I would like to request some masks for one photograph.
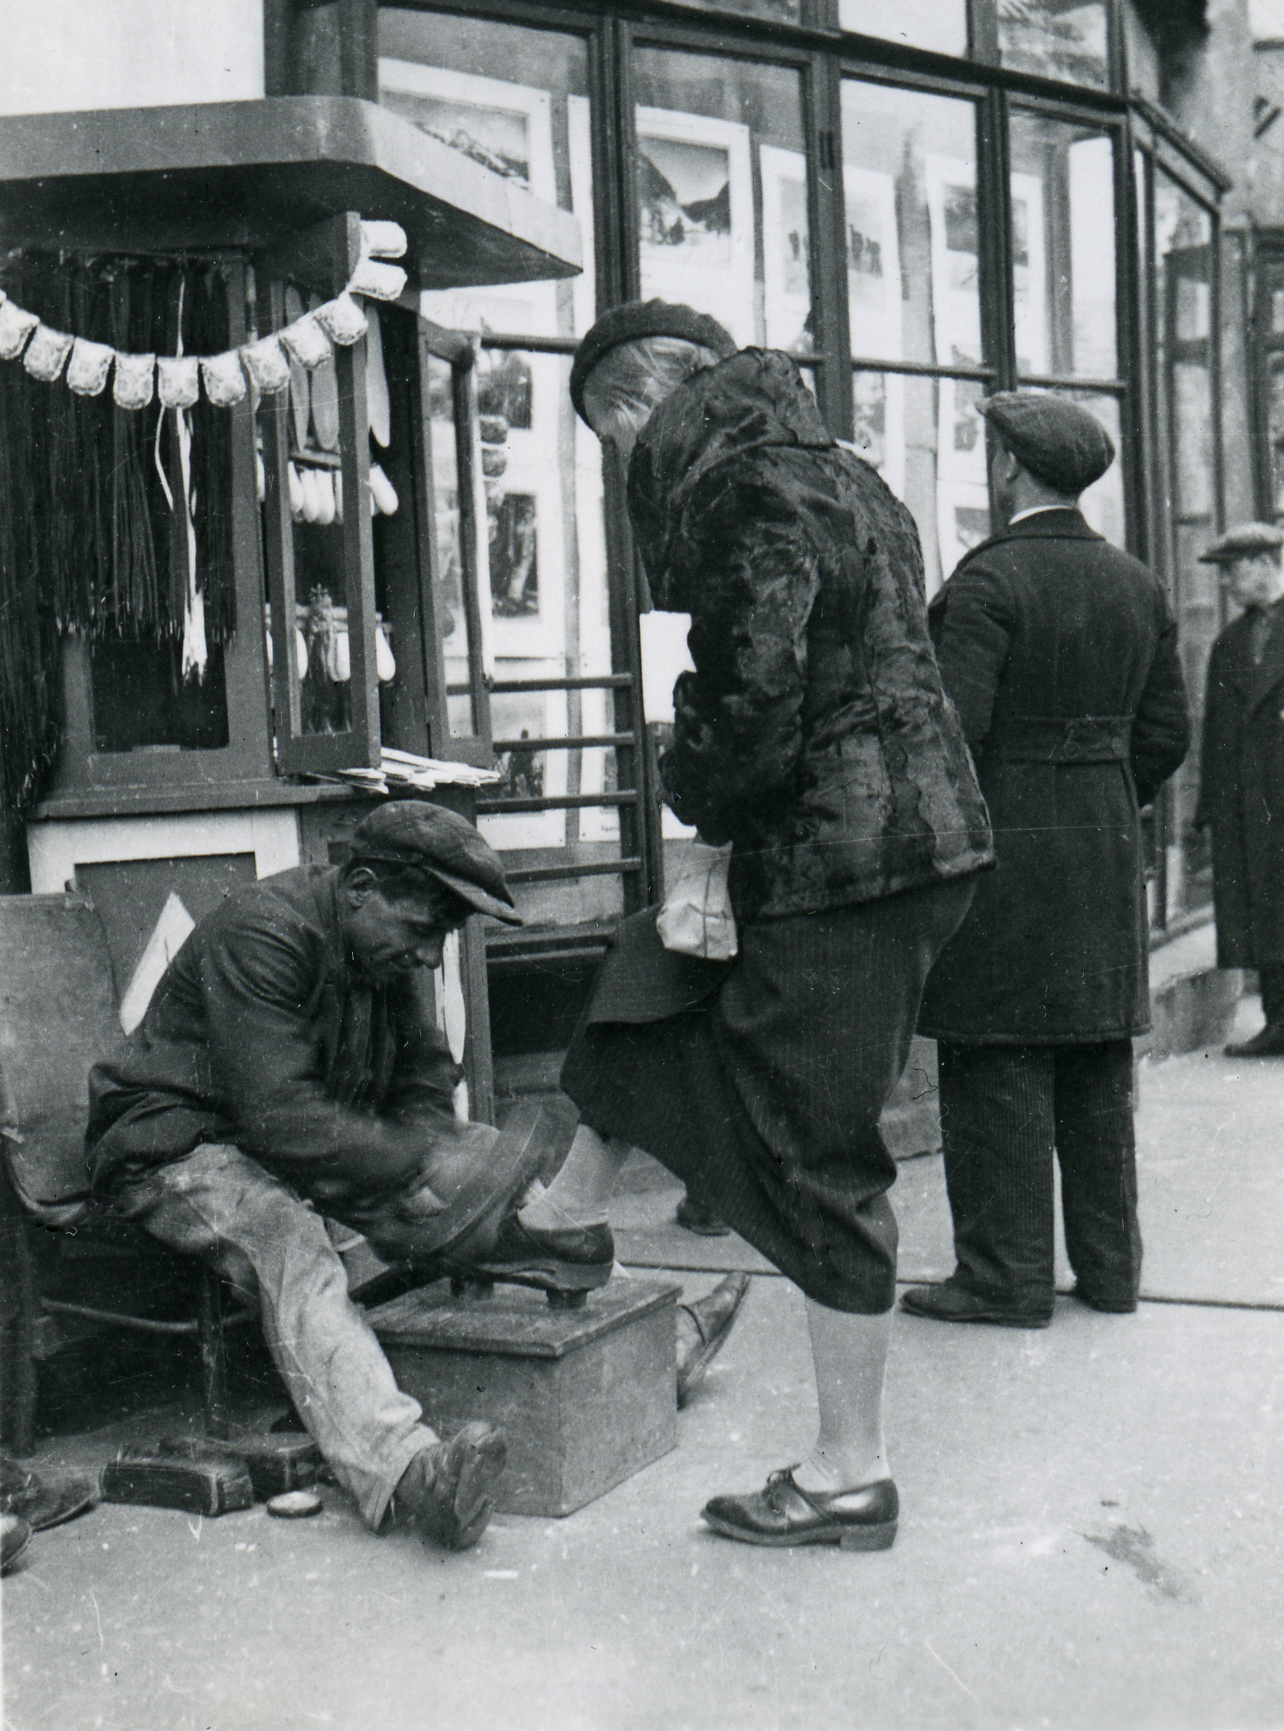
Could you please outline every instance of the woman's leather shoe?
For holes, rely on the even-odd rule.
[[[745,1497],[723,1496],[713,1498],[702,1511],[702,1518],[719,1534],[751,1544],[779,1547],[835,1542],[845,1549],[873,1551],[891,1548],[896,1535],[898,1520],[898,1495],[894,1482],[889,1478],[855,1490],[832,1493],[805,1492],[794,1482],[792,1467],[772,1472],[763,1491]]]
[[[705,1298],[692,1304],[678,1305],[677,1332],[677,1405],[682,1409],[703,1378],[713,1358],[725,1343],[750,1283],[750,1277],[741,1271],[723,1278]]]
[[[96,1480],[85,1476],[65,1473],[43,1477],[4,1456],[0,1461],[0,1511],[21,1516],[34,1532],[61,1524],[95,1507],[99,1500],[99,1488]]]
[[[1047,1312],[1022,1309],[986,1298],[969,1290],[950,1278],[939,1285],[911,1287],[901,1296],[901,1308],[909,1313],[944,1322],[989,1324],[1024,1329],[1040,1329],[1048,1327],[1051,1321],[1051,1307]]]
[[[614,1242],[609,1226],[602,1224],[554,1229],[526,1228],[515,1211],[501,1223],[493,1249],[479,1262],[458,1265],[458,1271],[475,1278],[532,1286],[544,1291],[571,1292],[594,1290],[608,1283],[614,1263]]]

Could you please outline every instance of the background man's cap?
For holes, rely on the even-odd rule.
[[[379,806],[358,825],[352,837],[351,862],[376,861],[414,867],[437,879],[472,907],[514,926],[522,924],[522,916],[516,911],[499,857],[471,823],[444,807],[421,801],[392,801]]]
[[[1070,399],[1052,394],[1021,391],[997,393],[980,401],[977,406],[986,417],[1001,443],[1037,478],[1060,492],[1078,494],[1104,474],[1115,457],[1115,446],[1106,429],[1092,414]]]
[[[1275,526],[1259,522],[1250,522],[1234,527],[1199,555],[1199,562],[1221,564],[1227,564],[1240,559],[1252,559],[1267,553],[1276,553],[1284,543],[1284,531]]]
[[[577,413],[585,420],[583,398],[584,386],[591,372],[606,353],[624,343],[654,336],[667,336],[682,339],[710,349],[724,359],[736,352],[737,345],[723,326],[714,319],[683,304],[669,303],[656,299],[629,302],[611,309],[596,321],[580,342],[574,356],[570,379],[570,395]]]

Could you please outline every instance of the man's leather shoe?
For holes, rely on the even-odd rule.
[[[1258,1034],[1246,1041],[1226,1045],[1224,1051],[1226,1055],[1237,1058],[1252,1058],[1284,1056],[1284,1023],[1268,1023]]]
[[[751,1277],[741,1271],[725,1277],[705,1298],[693,1304],[678,1304],[677,1347],[677,1404],[681,1409],[702,1380],[713,1358],[725,1343],[749,1286]]]
[[[948,1278],[941,1285],[911,1287],[901,1296],[901,1307],[908,1313],[944,1322],[989,1324],[1026,1329],[1040,1329],[1048,1327],[1051,1321],[1051,1312],[1025,1310],[982,1297]]]
[[[506,1463],[507,1445],[501,1429],[480,1421],[470,1421],[447,1443],[438,1443],[417,1453],[394,1492],[394,1520],[412,1520],[424,1537],[448,1549],[462,1551],[476,1544],[494,1509],[493,1491]]]
[[[874,1551],[890,1548],[897,1534],[898,1494],[891,1478],[855,1490],[824,1494],[804,1491],[793,1481],[793,1468],[772,1472],[763,1491],[747,1496],[721,1496],[713,1498],[702,1511],[702,1518],[719,1534],[751,1544],[780,1547],[835,1542],[845,1549]]]
[[[593,1290],[608,1283],[614,1263],[614,1242],[609,1226],[604,1224],[550,1229],[525,1227],[515,1211],[501,1223],[494,1246],[485,1259],[458,1269],[474,1277],[533,1286],[545,1291],[570,1292]]]
[[[1077,1283],[1072,1290],[1072,1297],[1081,1303],[1097,1311],[1109,1314],[1134,1314],[1138,1307],[1137,1297],[1126,1298],[1122,1297],[1114,1298],[1102,1295],[1090,1294]]]
[[[714,1211],[687,1193],[676,1206],[676,1221],[684,1229],[701,1236],[716,1237],[729,1235],[731,1229]]]
[[[0,1459],[0,1511],[21,1516],[34,1532],[61,1524],[95,1507],[100,1499],[97,1481],[85,1475],[59,1474],[43,1477],[5,1457]]]

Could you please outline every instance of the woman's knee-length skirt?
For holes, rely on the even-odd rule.
[[[970,878],[855,906],[742,926],[738,958],[720,965],[672,955],[659,945],[653,908],[624,922],[606,957],[562,1068],[562,1085],[590,1127],[650,1152],[815,1301],[837,1310],[874,1315],[892,1307],[898,1230],[887,1194],[897,1171],[879,1130],[879,1115],[906,1062],[927,971],[966,911],[974,882]]]

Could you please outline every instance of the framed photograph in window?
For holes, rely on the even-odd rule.
[[[567,793],[568,753],[564,750],[547,750],[526,743],[565,734],[565,695],[561,692],[494,693],[491,699],[492,727],[495,744],[494,766],[502,781],[484,790],[484,799],[539,799]],[[557,847],[565,844],[566,811],[483,812],[477,826],[492,846],[499,850]]]
[[[874,467],[898,498],[904,498],[906,478],[905,405],[905,380],[896,374],[868,371],[853,374],[853,412],[854,424],[852,446],[858,454]]]
[[[491,640],[498,661],[541,659],[558,655],[564,643],[564,565],[560,483],[554,451],[546,462],[540,460],[538,443],[532,433],[509,432],[509,465],[487,502],[490,594],[489,603]],[[525,668],[510,671],[526,678]]]
[[[938,540],[942,577],[948,579],[964,555],[993,532],[987,487],[964,481],[947,481],[943,479],[938,482]]]
[[[893,176],[847,164],[844,168],[845,233],[851,353],[855,356],[902,360],[901,277]]]
[[[754,342],[754,214],[749,127],[738,123],[667,109],[640,107],[636,110],[638,231],[642,299],[654,296],[690,305],[717,318],[741,346]]]
[[[985,424],[977,406],[988,388],[982,383],[974,380],[942,379],[939,383],[938,467],[942,476],[964,481],[985,489],[987,482],[987,446]]]
[[[811,325],[810,240],[807,195],[806,159],[804,153],[764,144],[759,147],[763,210],[763,262],[765,345],[803,355],[815,349]]]
[[[557,202],[552,129],[552,95],[543,89],[381,56],[378,65],[380,103],[435,139],[551,204]],[[423,315],[446,328],[476,331],[486,329],[556,335],[556,285],[551,282],[428,292],[421,297]]]
[[[977,208],[974,165],[962,159],[928,155],[924,166],[930,226],[934,357],[939,365],[977,364],[982,360],[981,347]]]
[[[380,103],[445,144],[541,198],[555,202],[551,123],[551,95],[543,89],[381,56],[378,67]]]
[[[1040,176],[1014,171],[1011,176],[1011,198],[1013,241],[1013,290],[1018,373],[1023,376],[1046,374],[1050,367],[1048,311],[1056,288],[1047,276],[1047,253],[1044,222],[1044,186]]]

